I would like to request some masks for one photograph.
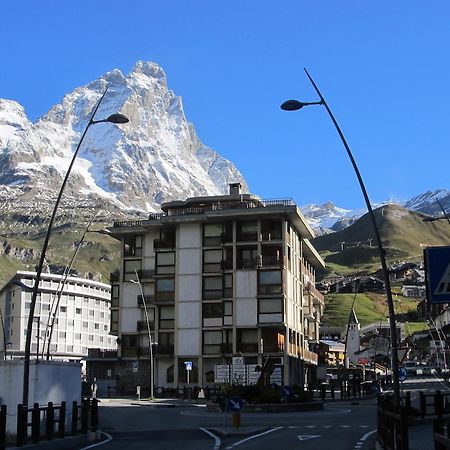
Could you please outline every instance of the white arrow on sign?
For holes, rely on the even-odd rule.
[[[320,437],[320,435],[299,435],[297,436],[299,440],[299,441],[303,441],[311,439]]]
[[[236,407],[236,409],[240,407],[240,406],[239,402],[236,402],[230,399],[230,402],[235,409]]]

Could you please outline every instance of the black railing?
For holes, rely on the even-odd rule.
[[[237,352],[248,353],[257,353],[258,351],[258,343],[239,343],[237,347]]]
[[[393,396],[388,395],[379,395],[377,399],[377,439],[381,445],[381,448],[388,450],[409,450],[408,421],[407,407],[401,406],[395,408]]]
[[[142,295],[138,295],[137,298],[137,305],[141,307],[144,307],[155,303],[155,296],[153,295],[144,295],[144,298],[142,298]]]
[[[236,236],[236,241],[239,242],[253,242],[258,240],[258,233],[256,232],[238,232]]]
[[[155,239],[154,242],[154,246],[155,250],[164,248],[165,249],[171,248],[175,248],[175,239],[164,239],[166,240]]]
[[[256,258],[240,259],[242,258],[237,259],[236,264],[236,268],[237,270],[246,269],[255,269],[260,266],[261,262],[261,258],[257,257]]]
[[[261,232],[260,239],[262,241],[266,241],[281,240],[282,238],[282,231],[280,230],[266,230]]]
[[[262,266],[265,267],[281,267],[284,265],[283,262],[283,258],[279,256],[271,255],[262,255]]]
[[[220,352],[223,353],[232,353],[233,351],[233,347],[231,343],[221,343],[220,346]]]
[[[435,419],[433,422],[433,436],[434,446],[435,450],[450,450],[450,423],[446,423],[441,419]]]
[[[37,403],[30,407],[19,404],[17,408],[17,427],[16,444],[18,448],[30,441],[34,443],[44,440],[51,440],[55,438],[64,438],[66,435],[66,403],[62,401],[61,405],[54,405],[51,401],[45,406],[41,406]],[[96,399],[91,400],[83,400],[81,404],[74,401],[72,405],[72,420],[71,435],[92,431],[98,430],[98,403]],[[1,447],[2,439],[2,428],[5,428],[2,421],[2,414],[6,415],[6,409],[2,405],[0,416],[0,449],[4,449]]]
[[[127,227],[125,228],[132,227],[142,227],[145,221],[143,220],[124,220],[122,221],[114,221],[113,223],[113,227],[116,228],[120,228]]]
[[[147,280],[149,279],[153,279],[155,275],[155,270],[153,269],[140,269],[142,270],[138,270],[138,276],[141,281]]]
[[[156,354],[171,355],[175,354],[174,353],[174,345],[163,345],[159,344],[156,348]]]
[[[138,321],[137,324],[137,331],[148,331],[147,321]],[[150,330],[154,329],[155,323],[154,321],[149,321],[149,324]]]

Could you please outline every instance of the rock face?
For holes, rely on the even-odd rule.
[[[242,176],[233,164],[203,144],[198,137],[192,124],[188,123],[184,113],[181,99],[168,89],[164,70],[155,63],[139,61],[127,76],[116,69],[64,96],[63,100],[35,123],[29,121],[21,105],[13,101],[0,99],[0,197],[14,200],[16,207],[28,202],[54,201],[75,149],[88,122],[91,112],[107,88],[106,93],[95,118],[103,119],[116,112],[126,115],[131,122],[121,125],[102,123],[92,125],[87,133],[65,190],[66,200],[105,204],[123,211],[138,210],[145,212],[158,210],[161,202],[201,195],[213,195],[227,192],[228,183],[241,182],[248,189]]]

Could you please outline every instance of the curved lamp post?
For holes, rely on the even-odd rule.
[[[142,287],[138,274],[137,270],[135,270],[136,280],[130,280],[131,283],[138,284],[144,308],[144,311],[146,320],[147,328],[149,343],[150,369],[150,399],[153,400],[154,398],[154,369],[153,350],[152,348],[153,344],[151,334],[150,323],[148,313],[147,306]]]
[[[400,405],[400,392],[398,372],[399,368],[397,350],[398,348],[394,306],[391,289],[388,269],[385,256],[385,250],[382,244],[379,231],[369,198],[360,172],[347,142],[337,122],[326,101],[319,90],[316,84],[306,69],[304,69],[309,79],[320,99],[318,102],[301,102],[297,100],[288,100],[281,105],[281,109],[288,111],[294,111],[310,105],[320,105],[324,106],[340,137],[352,165],[360,186],[372,223],[376,238],[379,254],[381,264],[384,275],[387,301],[389,313],[392,355],[392,373],[394,396],[394,405]]]
[[[108,89],[106,89],[91,114],[90,119],[82,135],[74,153],[68,169],[66,173],[57,198],[54,207],[48,227],[36,273],[35,281],[32,293],[28,322],[25,346],[23,385],[23,398],[22,403],[24,406],[28,405],[29,385],[30,347],[31,349],[32,327],[34,314],[39,286],[49,240],[57,210],[66,184],[72,168],[84,138],[90,126],[98,123],[107,122],[117,124],[121,124],[129,122],[128,118],[121,114],[113,114],[105,119],[99,120],[94,120],[94,117]]]

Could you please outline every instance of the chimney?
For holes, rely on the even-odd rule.
[[[242,193],[242,187],[241,183],[237,182],[238,183],[230,183],[229,186],[230,191],[230,195],[241,195]]]

